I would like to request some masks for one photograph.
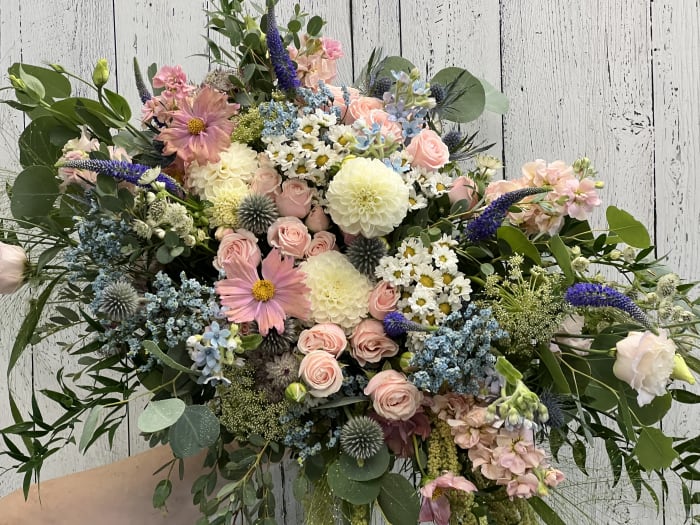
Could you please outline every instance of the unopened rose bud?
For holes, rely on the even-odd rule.
[[[290,401],[299,403],[304,400],[307,394],[307,390],[306,386],[298,382],[294,382],[287,386],[285,390],[285,397]]]
[[[98,88],[103,87],[107,82],[109,78],[109,70],[108,63],[106,59],[103,58],[98,60],[93,71],[92,78],[93,84]]]

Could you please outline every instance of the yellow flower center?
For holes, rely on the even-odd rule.
[[[452,281],[453,280],[453,276],[451,274],[447,273],[443,274],[443,281],[445,285],[449,285]]]
[[[266,302],[273,298],[275,291],[275,287],[273,283],[267,280],[259,280],[254,283],[251,292],[254,299],[261,302]]]
[[[189,133],[193,135],[198,135],[202,133],[206,128],[205,122],[200,118],[196,117],[188,121],[187,126]]]
[[[435,285],[434,280],[431,276],[427,275],[422,275],[419,280],[420,284],[421,284],[427,288],[431,288]]]
[[[451,306],[447,303],[440,303],[439,305],[439,309],[443,314],[448,315],[452,312]]]
[[[316,164],[318,167],[322,167],[327,163],[329,159],[328,156],[324,155],[319,155],[316,159]]]

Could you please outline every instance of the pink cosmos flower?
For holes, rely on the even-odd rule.
[[[158,139],[165,143],[164,154],[176,154],[186,165],[195,160],[201,165],[219,161],[219,153],[231,145],[230,135],[235,125],[229,119],[237,112],[239,105],[227,103],[227,95],[208,87],[203,87],[193,100],[187,99],[183,100],[180,108],[172,112],[172,120],[169,126],[158,135]]]
[[[223,262],[227,278],[216,283],[216,292],[221,298],[221,305],[228,307],[226,314],[229,321],[239,323],[254,321],[258,324],[260,334],[266,336],[271,328],[275,328],[279,334],[284,333],[284,322],[287,315],[302,319],[306,319],[310,312],[310,303],[307,297],[310,291],[304,282],[305,274],[294,267],[293,257],[283,257],[278,249],[273,249],[262,263],[262,279],[258,277],[257,268],[237,256]]]
[[[465,478],[461,476],[456,476],[450,472],[446,472],[420,489],[423,500],[418,521],[425,522],[433,522],[437,525],[449,525],[451,513],[450,503],[447,497],[444,493],[446,489],[460,490],[466,492],[473,492],[477,490],[476,486]]]

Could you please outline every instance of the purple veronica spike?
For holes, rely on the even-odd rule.
[[[406,319],[404,315],[399,312],[389,312],[385,317],[383,321],[384,330],[387,335],[392,338],[397,338],[405,334],[410,331],[417,331],[421,332],[434,331],[435,327],[425,326],[415,322]]]
[[[136,58],[135,57],[133,62],[135,81],[137,89],[141,102],[144,104],[153,97],[148,89],[144,81]]]
[[[300,87],[300,82],[297,76],[296,68],[285,48],[277,26],[274,11],[274,7],[270,5],[267,16],[267,30],[266,39],[271,61],[277,78],[280,89],[285,91],[292,90]]]
[[[618,291],[610,287],[599,284],[589,283],[576,283],[567,289],[564,298],[567,302],[576,307],[613,307],[625,312],[638,322],[647,328],[651,328],[651,324],[649,320],[642,310],[630,298]]]
[[[66,161],[56,165],[58,167],[71,168],[90,171],[109,176],[118,180],[128,182],[141,187],[149,187],[149,184],[142,184],[139,182],[141,178],[147,170],[152,168],[148,166],[139,164],[133,164],[125,161],[109,160],[99,160],[88,159],[84,160],[76,160]],[[166,188],[171,192],[181,193],[182,189],[176,181],[164,173],[160,173],[154,181],[164,183]]]
[[[497,230],[501,225],[510,207],[517,203],[527,196],[550,191],[548,188],[533,188],[524,188],[507,193],[501,196],[489,204],[479,217],[469,223],[466,228],[465,233],[467,240],[473,243],[488,239],[494,236]]]

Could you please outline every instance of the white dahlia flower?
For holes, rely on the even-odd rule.
[[[401,223],[407,213],[409,204],[409,190],[400,175],[377,159],[353,158],[345,162],[330,183],[326,194],[329,212],[333,220],[345,233],[361,234],[368,239],[388,234]]]
[[[220,160],[215,163],[211,163],[201,166],[195,161],[189,168],[186,180],[187,189],[207,200],[213,200],[217,193],[232,180],[242,181],[248,183],[259,166],[257,153],[246,145],[238,142],[232,142],[230,146],[220,154]]]

